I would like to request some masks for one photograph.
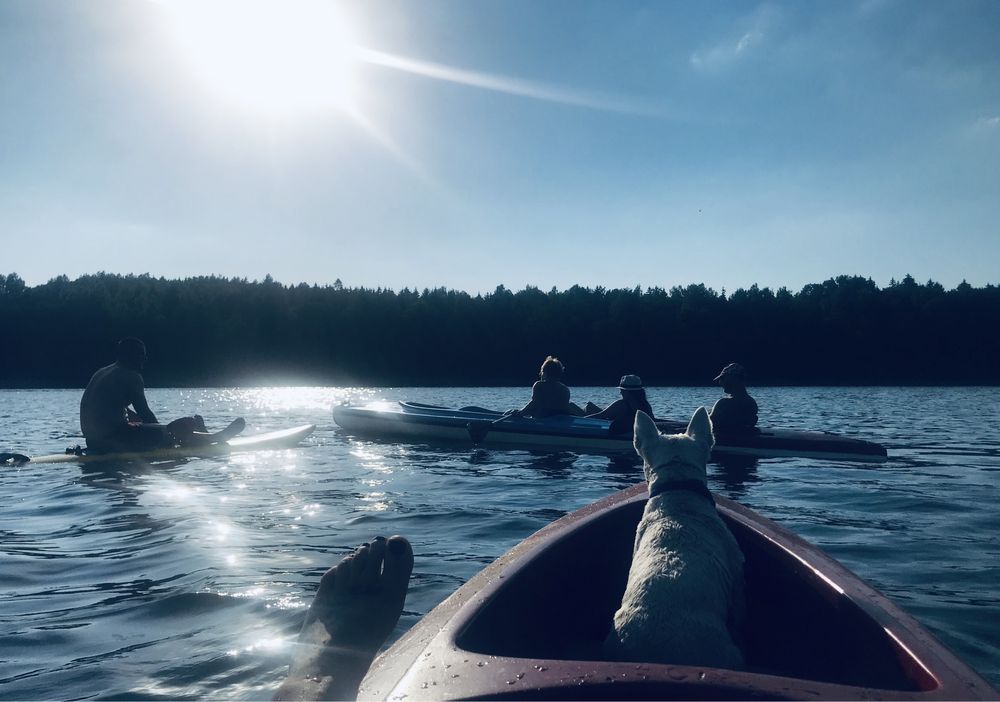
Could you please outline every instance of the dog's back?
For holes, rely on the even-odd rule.
[[[635,445],[644,462],[651,495],[637,530],[628,583],[607,642],[608,654],[622,660],[742,668],[742,656],[733,636],[743,616],[743,556],[736,541],[719,516],[705,484],[705,465],[712,445],[710,420],[702,407],[695,414],[685,434],[668,437],[661,436],[645,413],[637,415],[635,426]]]

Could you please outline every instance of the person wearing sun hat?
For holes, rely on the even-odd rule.
[[[640,377],[634,374],[622,375],[618,388],[621,393],[621,398],[615,401],[602,411],[586,415],[590,418],[605,419],[611,420],[609,431],[613,434],[624,434],[632,432],[637,410],[641,410],[650,416],[654,415],[647,399],[645,390]]]
[[[726,395],[718,400],[713,407],[710,414],[714,432],[719,433],[750,430],[756,426],[758,419],[758,407],[756,402],[748,393],[746,387],[746,371],[740,363],[730,363],[724,367],[712,382],[721,386]]]

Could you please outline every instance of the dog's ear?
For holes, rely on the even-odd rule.
[[[640,410],[636,412],[634,423],[634,447],[642,458],[645,446],[647,447],[658,438],[659,432],[653,420],[644,412]]]
[[[702,406],[697,408],[692,417],[686,430],[686,434],[705,446],[706,450],[710,450],[714,444],[714,440],[711,420],[705,407]]]

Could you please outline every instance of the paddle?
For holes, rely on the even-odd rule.
[[[482,442],[494,425],[499,423],[515,415],[502,415],[499,419],[487,421],[488,420],[473,420],[468,422],[467,426],[467,430],[472,441],[477,444]]]

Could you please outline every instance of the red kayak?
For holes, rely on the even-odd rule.
[[[647,499],[644,482],[572,513],[532,535],[458,589],[375,661],[361,687],[359,699],[678,699],[969,700],[1000,699],[1000,694],[906,613],[826,554],[783,528],[733,501],[715,495],[718,511],[744,551],[748,614],[745,671],[686,666],[601,661],[601,645],[625,588],[635,530]]]

